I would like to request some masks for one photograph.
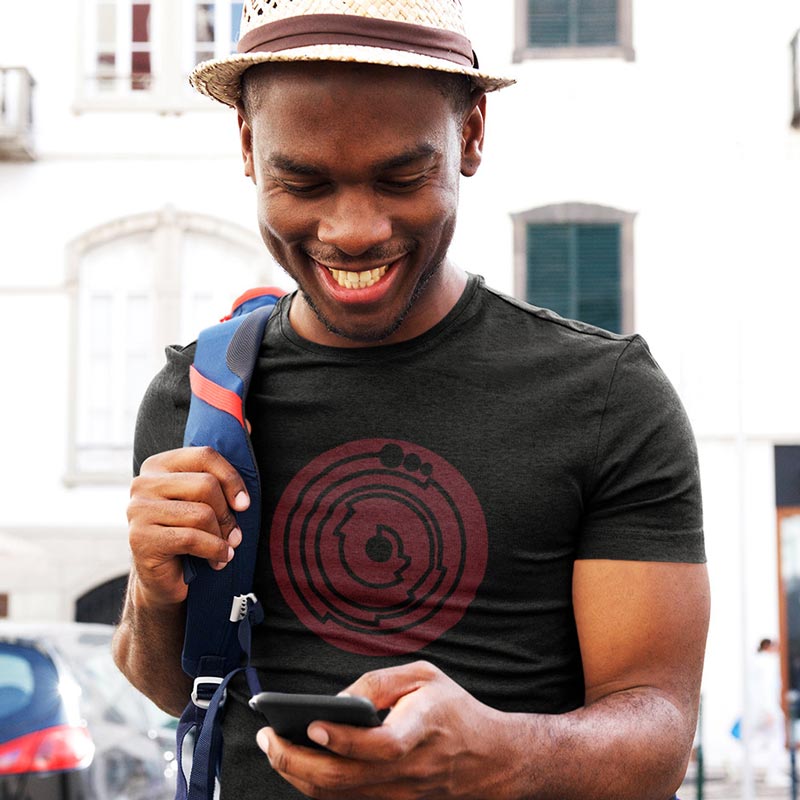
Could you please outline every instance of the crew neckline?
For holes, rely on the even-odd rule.
[[[339,347],[315,343],[299,335],[293,328],[289,320],[289,310],[296,291],[282,298],[279,304],[277,316],[281,335],[293,345],[307,351],[352,360],[361,360],[384,359],[397,355],[410,353],[426,347],[433,341],[439,338],[445,331],[470,318],[473,314],[464,314],[472,305],[484,280],[481,276],[467,273],[467,281],[460,297],[451,310],[437,323],[426,331],[411,339],[391,344],[360,347]]]

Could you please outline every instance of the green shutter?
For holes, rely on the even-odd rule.
[[[527,299],[534,304],[551,309],[563,316],[574,317],[577,311],[574,275],[574,258],[572,253],[570,225],[556,224],[528,224],[527,243]]]
[[[528,41],[531,46],[540,47],[555,47],[567,45],[570,40],[570,27],[569,0],[529,0],[528,7]]]
[[[614,45],[618,43],[618,23],[617,19],[618,7],[618,0],[528,0],[528,42],[531,47],[591,46]]]
[[[578,319],[615,332],[621,331],[621,227],[617,224],[568,224],[528,224],[527,229],[527,297],[529,302],[548,308],[565,317]]]
[[[621,233],[619,225],[575,225],[578,243],[577,252],[577,269],[580,292],[578,307],[578,318],[608,330],[619,332],[621,327],[621,302],[620,279]]]
[[[577,0],[578,11],[576,21],[575,42],[580,45],[591,46],[614,45],[618,43],[618,33],[617,12],[618,0]]]

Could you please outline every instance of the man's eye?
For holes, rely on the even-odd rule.
[[[385,187],[393,191],[411,191],[421,186],[425,181],[425,176],[418,176],[410,179],[398,180],[384,180],[380,183]]]
[[[322,183],[308,184],[299,184],[281,181],[281,186],[291,193],[301,195],[307,195],[317,193],[324,189],[326,184]]]

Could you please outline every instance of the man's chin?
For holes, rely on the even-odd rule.
[[[383,319],[380,324],[373,324],[365,323],[359,326],[353,325],[346,328],[336,324],[327,317],[318,307],[309,296],[304,294],[305,301],[328,333],[342,339],[342,346],[352,345],[371,346],[379,345],[395,334],[402,325],[408,312],[408,308],[396,319],[389,324]]]

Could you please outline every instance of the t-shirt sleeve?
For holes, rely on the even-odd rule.
[[[194,343],[185,347],[171,346],[166,349],[166,364],[154,378],[145,393],[139,408],[135,429],[133,455],[133,474],[138,475],[144,461],[152,455],[169,450],[182,447],[185,426],[189,410],[190,397],[189,370],[193,360],[195,347]]]
[[[696,444],[686,413],[673,387],[652,357],[646,343],[639,337],[634,337],[618,358],[608,390],[607,400],[600,425],[595,462],[588,493],[578,558],[703,563],[705,556],[702,522],[702,505]]]

